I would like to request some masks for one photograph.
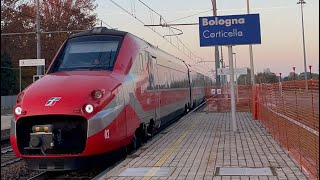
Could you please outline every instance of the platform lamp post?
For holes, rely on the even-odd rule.
[[[312,65],[309,65],[310,75],[310,79],[312,79],[312,73],[311,68],[312,70]]]
[[[281,77],[282,73],[279,73],[280,77],[279,75],[279,84],[281,81]]]
[[[220,75],[221,79],[220,78],[221,82],[221,86],[225,85],[224,84],[224,76],[222,75]],[[220,59],[219,61],[221,66],[219,67],[224,68],[223,63],[223,59]]]
[[[36,34],[37,50],[37,59],[40,59],[41,57],[41,48],[40,31],[40,4],[39,0],[36,0],[36,12],[37,10],[36,15]],[[43,72],[42,74],[43,68],[42,70],[42,66],[37,66],[37,75],[41,75],[45,73]]]
[[[219,50],[218,46],[213,47],[215,48],[215,66],[216,84],[217,86],[221,86],[221,82],[220,77],[218,74],[218,68],[220,68],[219,55]],[[217,16],[217,5],[216,0],[211,0],[213,9],[213,16]]]
[[[293,67],[293,72],[294,72],[293,76],[293,80],[295,80],[295,71],[296,67]]]
[[[252,44],[250,44],[249,47],[250,60],[250,64],[251,74],[250,72],[251,80],[251,85],[253,86],[255,83],[254,68],[253,59],[253,55]],[[250,14],[250,2],[251,1],[247,0],[247,14]]]
[[[280,94],[282,97],[282,90],[281,77],[282,73],[279,73],[279,88]]]
[[[238,84],[237,79],[238,81],[238,76],[236,75],[235,74],[236,78],[236,98],[238,103],[239,101],[239,97],[238,88]],[[234,68],[236,69],[237,68],[237,64],[236,53],[231,53],[233,54],[235,58],[234,57],[235,61],[235,65]]]
[[[304,25],[303,10],[303,4],[307,3],[303,0],[298,0],[300,1],[296,3],[301,5],[301,9],[302,25],[302,30],[303,46],[304,62],[305,79],[306,83],[305,81],[305,86],[306,90],[308,89],[308,85],[307,80],[308,80],[307,75],[307,71],[306,56],[305,41]]]

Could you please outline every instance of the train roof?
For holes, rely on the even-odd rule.
[[[128,32],[118,30],[110,29],[106,28],[108,27],[94,27],[93,29],[78,33],[72,35],[68,38],[73,38],[77,37],[95,35],[108,35],[119,36],[123,37],[129,34],[133,35],[134,37],[148,44],[151,48],[156,49],[156,50],[180,60],[176,62],[183,63],[184,65],[188,65],[184,61],[179,58],[174,56],[159,48],[144,40]],[[193,71],[195,71],[199,73],[202,73],[198,70],[195,69],[197,68],[193,68]],[[190,65],[189,68],[191,67]]]
[[[90,30],[78,33],[75,34],[70,36],[70,38],[78,37],[82,36],[97,35],[111,35],[124,37],[124,36],[129,33],[127,32],[111,29],[109,29],[105,27],[96,27]]]

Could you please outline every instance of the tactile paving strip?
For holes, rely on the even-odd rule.
[[[155,171],[154,175],[153,176],[161,177],[165,177],[170,175],[169,172],[170,172],[170,168],[166,167],[141,167],[139,168],[127,168],[121,173],[117,176],[132,177],[138,177],[147,176],[148,174],[151,170]]]

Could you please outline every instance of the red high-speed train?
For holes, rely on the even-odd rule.
[[[151,136],[153,132],[182,114],[199,105],[205,99],[205,87],[212,84],[211,78],[207,77],[191,68],[181,60],[163,51],[130,33],[100,27],[70,36],[63,44],[54,58],[45,76],[32,84],[17,95],[17,102],[14,108],[14,118],[12,122],[10,139],[15,154],[25,160],[31,169],[42,170],[67,170],[76,169],[86,165],[83,160],[103,154],[107,154],[123,147],[130,146],[134,148],[138,146],[140,142]]]

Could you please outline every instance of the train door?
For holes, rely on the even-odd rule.
[[[153,92],[153,101],[152,99],[154,109],[154,113],[155,127],[159,128],[161,124],[160,119],[160,99],[161,101],[159,86],[158,68],[157,65],[157,59],[156,57],[149,54],[149,60],[150,76]]]

